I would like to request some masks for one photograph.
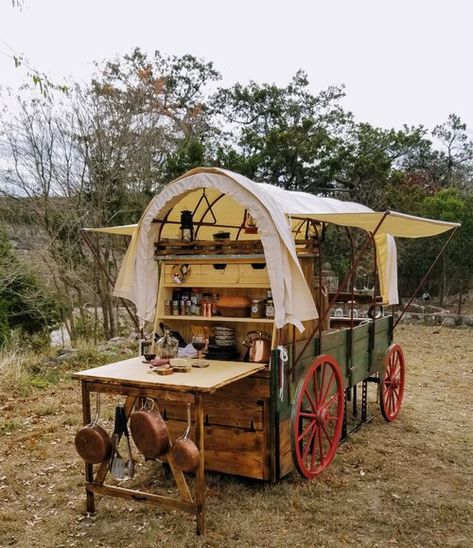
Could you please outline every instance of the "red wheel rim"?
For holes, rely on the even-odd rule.
[[[328,467],[335,455],[339,443],[343,421],[344,405],[344,397],[342,377],[339,365],[333,357],[326,355],[321,355],[316,358],[309,368],[306,374],[300,379],[293,408],[292,419],[292,439],[294,459],[299,473],[307,479],[312,479]]]
[[[386,421],[390,422],[396,419],[401,407],[404,392],[405,374],[405,361],[402,347],[398,344],[393,344],[387,350],[384,362],[384,371],[380,381],[380,404],[382,414]]]

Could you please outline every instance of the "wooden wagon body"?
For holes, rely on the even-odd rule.
[[[153,320],[153,334],[167,327],[188,342],[195,330],[205,326],[211,332],[215,325],[232,326],[238,346],[239,360],[244,359],[245,349],[241,343],[248,331],[267,332],[272,340],[269,361],[232,378],[232,372],[241,361],[209,362],[221,373],[227,373],[225,382],[204,383],[198,370],[191,373],[196,381],[181,386],[144,376],[139,380],[92,370],[76,374],[83,384],[84,422],[90,421],[89,392],[100,391],[126,395],[128,416],[141,396],[155,399],[173,441],[185,430],[187,406],[190,402],[195,418],[191,433],[202,453],[197,475],[197,500],[193,502],[182,476],[170,460],[184,502],[180,505],[136,492],[103,487],[108,462],[103,462],[94,476],[92,465],[86,464],[88,508],[93,510],[93,493],[106,494],[169,505],[197,513],[198,531],[203,531],[203,475],[205,470],[275,482],[295,469],[311,480],[331,463],[340,440],[370,418],[367,410],[369,382],[379,389],[381,411],[388,422],[398,415],[404,387],[404,358],[401,347],[393,343],[394,315],[379,313],[380,307],[396,303],[395,250],[391,234],[411,237],[417,231],[422,236],[442,233],[457,225],[399,215],[391,212],[375,213],[362,206],[269,188],[223,170],[201,169],[192,171],[168,186],[151,202],[137,226],[103,230],[133,236],[114,293],[135,303],[141,322]],[[197,289],[204,293],[262,299],[272,290],[276,317],[227,316],[170,311],[166,305],[180,294]],[[321,244],[327,223],[364,229],[368,236],[356,253],[352,244],[351,268],[340,286],[329,289],[322,275]],[[370,291],[356,291],[354,282],[356,266],[372,248],[373,286]],[[191,238],[183,238],[182,211],[192,212]],[[360,318],[355,315],[356,302],[370,310]],[[337,303],[350,301],[350,308],[337,314]],[[224,238],[214,232],[228,231]]]

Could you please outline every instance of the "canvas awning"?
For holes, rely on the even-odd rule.
[[[99,227],[83,228],[82,230],[89,232],[96,232],[113,234],[122,235],[127,235],[131,236],[138,226],[138,224],[132,224],[128,225],[125,225],[109,227]]]
[[[324,222],[335,224],[341,226],[360,228],[369,232],[373,232],[382,220],[378,233],[386,233],[395,237],[412,238],[435,236],[461,225],[458,223],[447,222],[412,216],[393,211],[386,212],[327,214],[316,214],[304,215],[305,217]]]
[[[378,213],[360,204],[322,197],[302,192],[287,191],[276,186],[254,182],[241,175],[219,168],[198,168],[188,172],[168,185],[149,203],[138,224],[125,227],[110,227],[100,231],[118,234],[131,234],[132,238],[115,286],[114,295],[134,301],[141,322],[152,320],[155,312],[158,281],[157,263],[154,259],[154,242],[161,238],[176,238],[181,210],[186,209],[194,212],[194,221],[207,221],[199,227],[199,239],[211,239],[214,231],[221,225],[230,227],[231,237],[238,235],[241,239],[258,238],[262,240],[275,306],[275,323],[278,328],[290,322],[303,330],[302,321],[317,318],[317,310],[297,257],[292,230],[291,217],[308,218],[339,225],[355,227],[373,232],[381,220],[385,216],[375,238],[381,292],[384,302],[398,304],[396,247],[393,236],[418,237],[435,235],[455,227],[457,224],[415,217],[394,212]],[[258,226],[258,235],[243,234],[239,228],[245,211],[249,212]],[[213,215],[217,222],[212,224]],[[207,201],[202,201],[204,194]]]

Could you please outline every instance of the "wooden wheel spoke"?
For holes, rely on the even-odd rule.
[[[314,427],[316,423],[315,420],[313,421],[311,421],[307,427],[304,430],[298,437],[298,442],[300,442],[307,434],[310,430],[310,429]]]
[[[304,392],[305,397],[308,399],[313,411],[316,412],[317,410],[317,406],[314,402],[312,398],[312,397],[306,387],[306,389]]]
[[[332,396],[324,407],[328,410],[334,403],[338,401],[338,395],[336,394],[332,395]]]
[[[318,429],[317,430],[317,438],[320,456],[319,457],[320,463],[322,467],[324,463],[323,441],[322,438],[322,433],[320,428]]]
[[[313,443],[313,441],[317,428],[314,428],[312,431],[310,436],[307,442],[307,444],[303,451],[302,458],[304,461]],[[313,424],[315,425],[315,421]]]
[[[319,391],[317,375],[317,369],[315,369],[313,375],[314,380],[313,384],[315,400],[317,408],[319,405],[319,401],[318,397],[319,395]]]
[[[324,392],[325,375],[326,367],[326,363],[324,362],[321,368],[320,379],[321,379],[318,397],[319,395],[318,401],[319,405],[323,403],[323,398],[321,397]]]
[[[325,390],[320,400],[321,403],[324,402],[328,394],[334,378],[335,373],[332,369],[332,372],[329,381]]]
[[[311,446],[312,444],[312,451],[310,465],[309,469],[313,472],[314,468],[316,456],[317,451],[315,445],[315,440],[313,440]],[[319,429],[316,429],[318,428],[314,429],[314,433]]]
[[[301,411],[300,414],[301,417],[306,418],[315,419],[317,414],[308,412],[302,411]]]
[[[393,412],[395,408],[395,405],[394,394],[392,390],[390,392],[390,409],[391,413]]]
[[[389,373],[389,375],[391,379],[395,378],[399,375],[400,371],[400,369],[398,365],[394,368],[393,367]]]
[[[327,426],[323,425],[321,427],[325,435],[330,446],[332,445],[332,438],[327,431],[326,427]]]

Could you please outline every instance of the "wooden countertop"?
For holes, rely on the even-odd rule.
[[[172,375],[162,376],[152,371],[147,363],[143,363],[143,357],[133,358],[78,372],[73,374],[73,378],[94,382],[103,382],[107,384],[123,384],[140,387],[161,388],[171,390],[189,392],[210,392],[262,370],[267,366],[262,364],[243,362],[210,360],[208,368],[194,368],[188,373],[173,373]]]

